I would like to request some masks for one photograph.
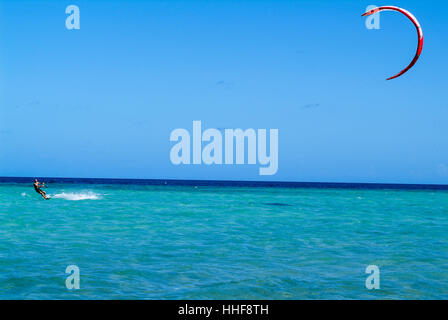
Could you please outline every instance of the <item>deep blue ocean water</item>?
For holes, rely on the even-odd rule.
[[[46,201],[32,189],[32,179],[0,179],[0,299],[448,299],[448,191],[442,186],[365,185],[245,183],[108,180],[79,180],[44,179],[48,184],[47,192],[54,198]],[[380,269],[380,290],[368,290],[365,285],[367,265],[377,265]],[[77,265],[80,270],[80,290],[68,290],[65,285],[67,265]]]

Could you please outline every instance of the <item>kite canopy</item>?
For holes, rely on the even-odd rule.
[[[412,21],[415,26],[417,30],[418,36],[418,44],[417,51],[412,61],[407,67],[397,74],[387,79],[387,81],[398,77],[402,75],[412,68],[415,64],[419,58],[423,48],[423,33],[420,24],[414,15],[413,15],[408,11],[404,9],[398,7],[392,6],[384,6],[375,8],[366,12],[361,16],[368,16],[376,13],[382,11],[397,11],[403,14]]]

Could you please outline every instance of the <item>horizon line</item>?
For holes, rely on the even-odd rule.
[[[388,187],[395,189],[403,188],[410,189],[427,189],[448,190],[448,184],[409,183],[379,182],[320,182],[298,181],[268,181],[246,180],[223,180],[201,179],[183,179],[137,178],[94,178],[72,177],[45,177],[43,176],[38,179],[46,179],[55,181],[48,183],[58,183],[57,181],[70,183],[83,182],[90,182],[90,184],[102,184],[108,182],[112,184],[126,184],[149,185],[189,185],[196,184],[204,186],[218,185],[223,186],[242,186],[261,187],[265,186],[274,187],[312,187],[347,188],[360,187],[376,189],[383,189]],[[26,183],[26,180],[34,180],[36,177],[20,176],[0,176],[0,183],[13,182]],[[133,182],[148,182],[146,183],[131,183]]]

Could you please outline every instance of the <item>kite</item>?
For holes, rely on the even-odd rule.
[[[416,53],[412,61],[407,67],[397,74],[387,79],[390,80],[399,77],[405,73],[415,65],[421,54],[423,47],[423,32],[419,22],[418,21],[415,16],[408,11],[404,9],[398,7],[392,6],[381,6],[383,7],[378,7],[368,11],[361,16],[368,16],[376,13],[382,11],[395,11],[399,12],[403,14],[412,21],[417,30],[418,36],[418,45]]]

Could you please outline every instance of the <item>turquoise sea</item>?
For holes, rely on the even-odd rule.
[[[54,198],[46,201],[34,192],[31,179],[29,183],[0,182],[0,299],[448,299],[448,190],[429,190],[307,187],[302,188],[195,185],[160,185],[49,183],[47,191]],[[368,290],[365,285],[367,265],[377,265],[380,270],[380,290]],[[80,290],[66,289],[66,268],[71,264],[80,268]]]

